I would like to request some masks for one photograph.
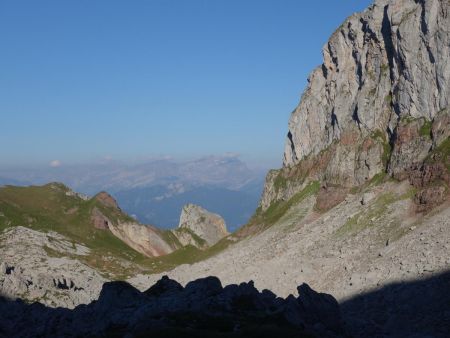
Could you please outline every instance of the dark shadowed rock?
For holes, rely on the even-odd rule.
[[[210,276],[211,277],[201,278],[196,280],[188,283],[185,288],[185,292],[192,295],[201,295],[205,297],[215,295],[219,293],[223,290],[220,280],[216,277]]]
[[[334,297],[328,294],[323,293],[319,293],[310,288],[307,284],[304,283],[297,288],[299,294],[298,301],[304,311],[304,316],[309,323],[315,326],[318,324],[331,331],[332,332],[338,332],[344,326],[340,315],[340,311],[338,303]]]
[[[108,282],[104,284],[102,289],[98,300],[96,304],[97,306],[120,307],[125,306],[139,302],[142,298],[142,293],[138,290],[126,282],[120,281],[115,281],[113,282]]]
[[[180,283],[176,281],[171,279],[167,276],[163,276],[160,280],[147,290],[143,292],[145,295],[155,297],[162,295],[164,295],[176,293],[182,290],[183,290],[183,288]]]
[[[303,337],[307,336],[336,337],[343,337],[339,308],[332,296],[316,293],[305,285],[298,288],[302,293],[298,299],[292,296],[282,299],[266,289],[261,293],[254,287],[253,282],[231,285],[223,288],[219,279],[215,277],[202,278],[191,282],[184,288],[174,280],[164,277],[143,294],[126,282],[112,282],[104,284],[99,299],[88,305],[81,305],[73,310],[48,308],[39,304],[28,305],[20,301],[12,302],[0,298],[0,336],[17,336],[24,337],[47,336],[72,336],[131,337],[140,336],[163,337],[209,337],[213,336],[234,337]]]

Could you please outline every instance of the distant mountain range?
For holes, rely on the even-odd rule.
[[[238,226],[245,224],[256,208],[261,194],[264,181],[265,172],[250,170],[244,162],[234,155],[209,156],[187,161],[180,161],[169,159],[155,159],[131,164],[113,160],[105,160],[97,163],[28,169],[0,170],[0,185],[10,184],[15,185],[45,184],[49,182],[61,182],[71,187],[76,191],[92,196],[101,191],[107,191],[114,195],[123,209],[143,222],[165,228],[171,228],[177,225],[182,206],[188,203],[195,203],[223,216],[230,230],[234,231]]]
[[[207,209],[223,216],[230,230],[234,231],[241,225],[245,224],[251,216],[257,207],[258,201],[261,194],[262,180],[252,182],[239,190],[232,190],[221,187],[208,185],[184,188],[179,192],[173,193],[169,187],[165,185],[158,185],[150,187],[127,189],[114,194],[122,208],[130,214],[137,217],[142,223],[155,224],[164,228],[170,228],[174,226],[178,223],[179,214],[184,204],[191,203],[202,205]]]

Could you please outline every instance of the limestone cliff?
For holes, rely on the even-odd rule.
[[[91,220],[97,229],[109,230],[115,236],[124,242],[133,249],[147,256],[154,257],[168,254],[179,248],[170,244],[166,241],[162,230],[160,230],[150,225],[144,225],[134,221],[130,218],[123,219],[119,217],[110,214],[112,213],[122,213],[116,201],[112,196],[105,192],[101,192],[92,199],[98,201],[101,206],[105,207],[102,212],[98,207],[94,207],[91,212]],[[109,218],[106,214],[110,213]]]
[[[201,248],[205,248],[210,247],[229,234],[226,228],[225,222],[221,216],[210,212],[199,206],[192,204],[188,204],[183,207],[180,217],[179,226],[173,233],[183,246],[192,245]]]
[[[420,166],[449,137],[450,65],[450,7],[448,0],[377,0],[365,11],[350,16],[333,34],[323,49],[323,64],[314,70],[308,80],[308,85],[297,108],[293,112],[290,119],[284,155],[283,170],[269,173],[261,204],[262,209],[266,210],[273,201],[288,199],[305,186],[308,181],[319,180],[325,185],[339,186],[345,189],[361,185],[386,172],[397,179],[405,179],[413,166]]]

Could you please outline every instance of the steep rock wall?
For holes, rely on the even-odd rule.
[[[325,185],[336,185],[348,188],[362,185],[385,172],[398,179],[405,179],[409,169],[425,160],[430,153],[448,138],[450,87],[450,3],[446,0],[377,0],[367,10],[351,15],[332,35],[323,49],[323,64],[313,71],[308,80],[308,84],[299,104],[290,117],[282,170],[269,172],[260,205],[265,211],[273,201],[289,199],[311,180],[319,180]]]

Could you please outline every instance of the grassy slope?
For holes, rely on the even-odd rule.
[[[62,185],[52,183],[44,186],[18,187],[8,186],[0,189],[0,211],[3,215],[0,219],[0,230],[10,226],[23,226],[42,231],[55,231],[67,237],[75,242],[83,244],[91,248],[97,248],[105,252],[110,252],[120,255],[124,255],[135,252],[108,231],[101,230],[94,228],[90,219],[91,210],[95,207],[99,208],[104,214],[114,221],[120,220],[124,221],[129,220],[128,216],[117,211],[105,207],[94,199],[86,201],[76,196],[67,196],[68,188]]]
[[[249,222],[237,232],[238,236],[240,233],[249,234],[253,234],[266,229],[276,224],[287,212],[290,208],[303,202],[308,197],[317,194],[321,184],[317,181],[312,181],[302,190],[286,201],[282,200],[272,203],[268,209],[263,212],[259,208]]]
[[[0,187],[0,231],[13,226],[23,226],[43,232],[54,231],[66,237],[72,242],[82,244],[91,249],[91,254],[87,256],[78,256],[77,259],[98,270],[108,277],[121,279],[139,272],[144,273],[162,272],[180,264],[191,263],[204,259],[220,251],[230,243],[224,239],[213,247],[203,251],[191,246],[186,247],[164,257],[149,258],[133,250],[107,230],[101,230],[94,227],[90,218],[91,212],[94,207],[98,208],[102,213],[115,223],[119,221],[135,221],[127,215],[113,208],[106,207],[95,199],[85,200],[77,196],[71,196],[67,194],[70,190],[62,184],[53,183],[42,186],[18,187],[10,186]],[[162,236],[170,244],[177,244],[177,238],[168,231],[161,231]],[[56,252],[51,255],[58,256]]]
[[[44,186],[20,187],[7,186],[0,189],[0,231],[8,227],[20,225],[43,231],[55,231],[67,237],[74,242],[83,244],[92,249],[91,255],[78,258],[111,278],[123,278],[138,273],[154,273],[166,271],[181,264],[190,264],[210,257],[222,251],[232,243],[231,238],[226,238],[207,250],[200,250],[192,246],[188,246],[162,257],[148,258],[135,251],[114,236],[108,231],[95,229],[90,220],[90,212],[95,207],[99,208],[106,216],[114,222],[120,221],[135,221],[119,211],[104,206],[94,199],[86,201],[76,196],[67,196],[68,188],[61,184],[52,183]],[[320,187],[319,182],[313,181],[301,191],[288,200],[275,202],[264,212],[258,210],[249,222],[237,232],[237,239],[241,231],[250,235],[275,225],[290,208],[301,203],[309,196],[316,194]],[[372,209],[368,210],[367,215],[359,215],[351,219],[338,231],[337,235],[352,233],[370,225],[367,220],[383,213],[388,205],[393,201],[393,196],[387,194],[379,200]],[[450,172],[450,139],[447,139],[431,153],[425,162],[443,161]],[[379,184],[387,180],[386,173],[380,173],[365,185],[355,189],[354,193],[363,191]],[[175,247],[181,246],[179,242],[171,231],[161,231],[162,237],[171,245]],[[282,189],[285,182],[276,182]]]

